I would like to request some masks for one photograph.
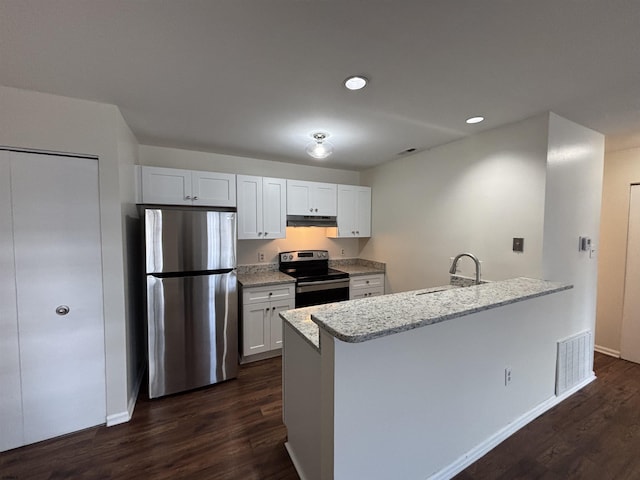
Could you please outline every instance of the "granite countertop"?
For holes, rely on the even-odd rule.
[[[373,274],[385,274],[386,264],[384,263],[358,258],[344,259],[338,258],[338,259],[329,259],[329,266],[336,269],[347,273],[351,276],[355,276]]]
[[[357,264],[353,265],[339,265],[334,268],[347,273],[351,276],[355,276],[373,274],[384,274],[386,270],[370,266]]]
[[[247,273],[238,273],[237,278],[240,284],[245,287],[253,287],[264,286],[296,282],[294,278],[279,271],[263,271],[265,272]]]
[[[312,321],[340,340],[351,343],[361,342],[393,334],[513,303],[573,288],[571,285],[521,277],[462,288],[443,287],[405,292],[319,306],[309,314]],[[290,311],[281,316],[286,322],[290,316]],[[294,328],[296,324],[290,322]]]
[[[325,312],[335,309],[343,308],[347,302],[338,302],[336,303],[307,307],[281,312],[280,317],[293,327],[302,338],[318,351],[320,350],[319,341],[319,326],[313,321],[311,317],[320,311]],[[431,292],[436,292],[460,287],[449,285],[429,288],[420,291]]]

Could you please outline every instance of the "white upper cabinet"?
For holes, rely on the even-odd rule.
[[[282,179],[242,175],[237,175],[238,209],[238,239],[264,239],[285,238],[286,232],[286,180]]]
[[[325,216],[336,216],[337,212],[337,185],[333,184],[293,180],[287,180],[287,215],[294,215]]]
[[[222,173],[142,166],[141,171],[141,203],[150,204],[190,205],[232,207],[236,205],[236,186],[235,175]]]
[[[214,172],[192,171],[192,195],[193,205],[214,206],[223,206],[232,207],[236,206],[236,176],[233,174],[227,174]]]
[[[371,237],[371,188],[358,186],[344,185],[337,185],[337,222],[338,228],[331,231],[328,236],[345,238],[348,237]]]

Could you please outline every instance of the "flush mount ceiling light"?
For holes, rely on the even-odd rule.
[[[352,76],[347,78],[344,82],[345,87],[350,90],[359,90],[363,88],[367,85],[368,81],[367,77],[361,76]]]
[[[312,135],[314,141],[308,144],[306,148],[306,152],[312,157],[318,159],[323,159],[329,157],[333,152],[333,145],[325,140],[329,136],[327,134],[319,132]]]
[[[468,118],[466,121],[467,124],[475,124],[484,121],[484,117],[480,116],[475,116]]]

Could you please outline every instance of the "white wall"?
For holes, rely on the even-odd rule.
[[[126,340],[127,320],[125,306],[124,267],[121,195],[118,161],[118,120],[120,113],[115,106],[0,86],[0,145],[11,147],[98,156],[99,175],[103,273],[106,368],[107,416],[117,416],[127,412],[128,397],[127,376],[127,347]]]
[[[550,113],[545,206],[543,257],[543,278],[573,284],[572,296],[573,301],[569,316],[573,333],[583,330],[595,331],[597,285],[597,251],[599,239],[604,153],[604,135]],[[579,236],[591,237],[596,253],[578,251]]]
[[[127,320],[126,338],[125,342],[127,346],[127,379],[128,415],[132,414],[140,385],[143,378],[146,361],[145,323],[142,317],[142,307],[141,303],[143,296],[142,282],[141,233],[140,222],[135,202],[136,196],[134,180],[135,176],[134,172],[135,166],[138,162],[138,142],[118,110],[116,118],[120,197],[122,212],[121,222],[122,226],[122,241],[125,256],[123,265],[125,285],[125,304]],[[122,417],[118,420],[126,420]]]
[[[372,238],[360,241],[362,257],[387,263],[387,291],[396,292],[449,283],[448,273],[450,258],[461,252],[472,252],[482,260],[483,278],[496,280],[520,276],[541,277],[542,240],[548,116],[547,114],[495,129],[427,151],[387,163],[362,173],[362,184],[372,186]],[[512,237],[525,237],[524,253],[512,253]],[[473,276],[472,262],[465,258],[460,264],[463,274]]]
[[[356,171],[299,165],[288,163],[180,149],[141,145],[139,149],[139,160],[141,165],[221,172],[323,182],[360,185],[360,174]],[[359,252],[359,244],[357,239],[330,239],[326,237],[325,229],[314,227],[287,228],[287,238],[272,240],[239,240],[238,245],[238,264],[258,264],[258,253],[263,252],[265,256],[264,263],[278,263],[278,252],[300,249],[328,249],[331,258],[348,258],[357,257]]]
[[[605,155],[602,201],[602,209],[600,233],[600,247],[598,257],[598,285],[596,335],[595,342],[599,349],[615,355],[620,353],[625,279],[630,185],[640,183],[640,148],[609,153]]]

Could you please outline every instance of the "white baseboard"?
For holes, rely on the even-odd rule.
[[[617,358],[621,358],[620,351],[597,345],[594,345],[594,350],[597,352],[610,356]]]
[[[428,480],[449,480],[479,459],[507,438],[532,421],[596,379],[594,372],[590,376],[582,382],[559,396],[554,396],[543,402],[488,438],[483,442],[472,449],[452,463],[429,477]]]
[[[292,448],[289,443],[290,442],[285,442],[285,444],[284,445],[287,451],[296,471],[296,472],[300,478],[300,480],[306,480],[306,478],[302,473],[302,469]]]
[[[125,423],[131,420],[135,407],[143,379],[146,367],[143,365],[139,371],[132,395],[129,399],[126,412],[121,412],[107,416],[106,421],[107,427],[109,427]]]

